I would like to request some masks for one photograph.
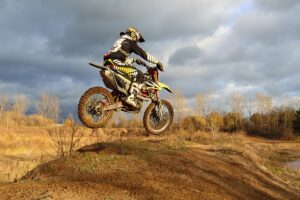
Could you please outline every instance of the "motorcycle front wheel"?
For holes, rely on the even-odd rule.
[[[105,111],[104,112],[103,107],[110,105],[114,103],[114,99],[112,95],[106,88],[98,87],[94,87],[89,89],[81,96],[78,106],[78,114],[79,118],[84,125],[90,128],[100,128],[104,126],[107,122],[112,117],[113,111]]]
[[[174,113],[172,105],[166,100],[162,99],[160,104],[152,102],[147,108],[144,114],[143,121],[145,129],[151,134],[158,135],[159,135],[166,131],[171,125],[173,121]]]

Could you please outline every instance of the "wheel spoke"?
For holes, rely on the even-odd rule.
[[[105,118],[106,114],[108,114],[104,111],[100,111],[103,110],[100,108],[104,106],[99,104],[102,104],[102,102],[106,102],[108,101],[107,97],[102,94],[93,94],[87,101],[87,105],[85,109],[85,114],[89,119],[91,121],[94,123],[96,123]]]
[[[170,115],[169,111],[167,107],[163,105],[161,105],[161,120],[159,117],[157,113],[158,112],[158,108],[156,105],[151,112],[150,119],[150,126],[155,129],[160,129],[166,126],[169,121]]]
[[[113,110],[105,111],[103,110],[105,106],[112,104],[114,101],[114,99],[112,95],[106,88],[100,87],[93,87],[89,89],[81,96],[78,106],[78,114],[79,118],[84,125],[90,128],[99,128],[104,125],[105,125],[107,121],[111,118],[113,114]]]

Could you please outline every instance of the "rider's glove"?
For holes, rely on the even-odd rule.
[[[164,69],[162,68],[164,68],[162,63],[158,62],[156,66],[160,71],[164,71]]]
[[[137,63],[139,65],[143,65],[144,64],[143,61],[142,61],[139,59],[135,59],[135,63]]]

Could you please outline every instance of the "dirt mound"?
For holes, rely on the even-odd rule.
[[[19,183],[0,185],[0,199],[124,199],[300,199],[300,196],[286,185],[260,169],[252,162],[246,158],[239,152],[223,149],[210,149],[195,145],[169,145],[162,141],[133,141],[129,142],[100,143],[82,148],[71,157],[58,159],[37,167],[29,173]]]

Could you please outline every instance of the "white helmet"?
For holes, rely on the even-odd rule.
[[[137,29],[133,27],[129,27],[126,31],[126,33],[122,32],[121,31],[120,35],[128,34],[131,38],[137,42],[145,42],[145,41],[141,34]]]

